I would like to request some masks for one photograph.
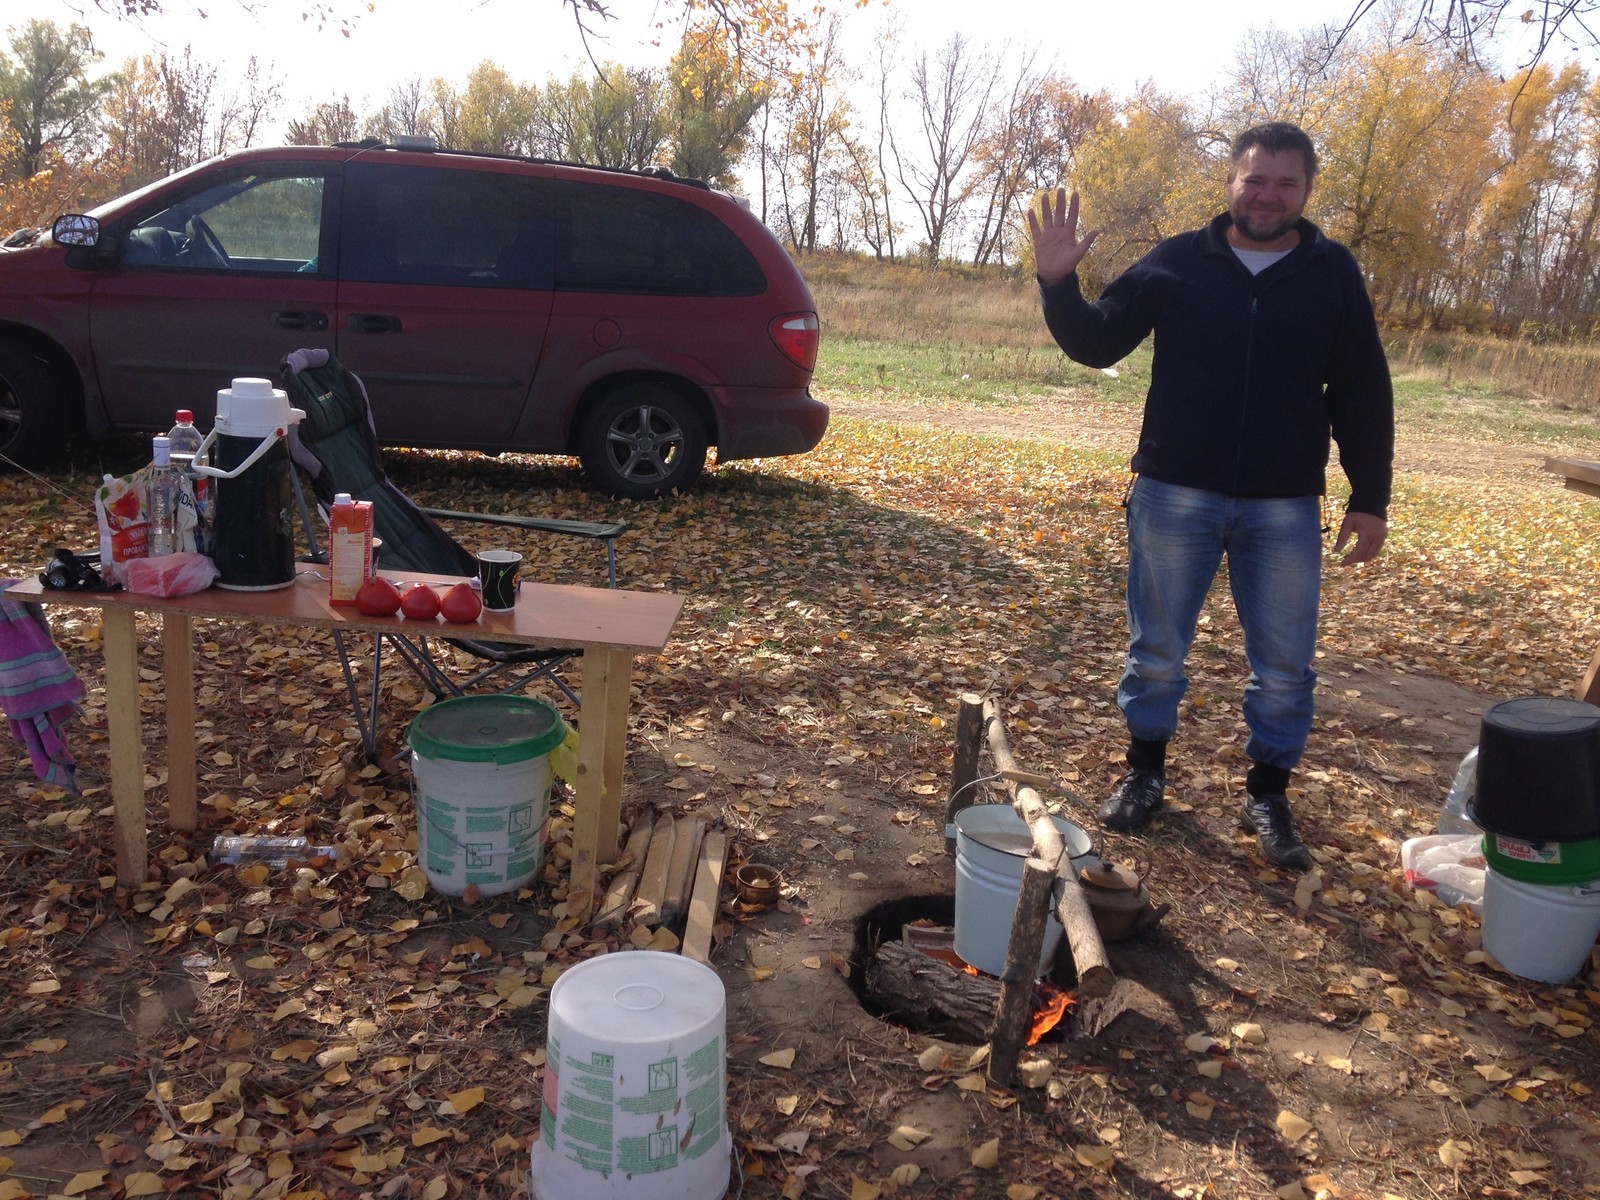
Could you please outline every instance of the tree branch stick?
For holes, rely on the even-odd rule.
[[[1061,834],[1052,821],[1041,797],[1028,785],[1016,785],[1013,807],[1029,826],[1034,841],[1034,856],[1052,865],[1057,875],[1056,912],[1065,932],[1078,977],[1078,993],[1085,998],[1104,996],[1115,982],[1099,931],[1076,877]],[[1008,745],[996,702],[992,698],[983,701],[984,721],[989,751],[1001,772],[1019,770]]]

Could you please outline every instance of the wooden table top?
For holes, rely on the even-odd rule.
[[[268,591],[236,591],[213,587],[181,597],[164,598],[121,591],[100,592],[47,589],[34,577],[6,590],[12,600],[101,608],[127,607],[149,613],[175,612],[194,618],[232,619],[262,624],[278,623],[463,638],[519,644],[654,652],[664,648],[685,601],[674,593],[586,587],[523,581],[516,607],[508,613],[484,611],[476,623],[454,624],[437,619],[419,622],[400,616],[370,617],[351,607],[333,607],[328,601],[328,583],[317,567],[299,563],[294,584]],[[459,577],[385,570],[378,573],[398,583],[417,581],[442,587],[463,581]]]

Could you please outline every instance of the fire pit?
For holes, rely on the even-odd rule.
[[[962,962],[953,949],[954,896],[934,894],[887,901],[867,910],[857,921],[849,983],[866,1011],[879,1019],[922,1033],[965,1044],[983,1044],[995,1016],[1001,981]],[[1033,999],[1033,1031],[1028,1043],[1062,1041],[1069,1026],[1063,1019],[1072,1002],[1071,992],[1077,982],[1069,955],[1062,950],[1049,977],[1035,984]]]

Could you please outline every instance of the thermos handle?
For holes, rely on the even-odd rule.
[[[279,426],[273,433],[266,436],[244,461],[229,472],[209,465],[196,465],[194,469],[198,473],[221,479],[232,479],[237,477],[253,465],[281,438],[286,436],[286,427]],[[202,443],[200,450],[196,452],[196,460],[209,445],[218,432],[213,428]]]
[[[213,445],[217,435],[217,431],[215,427],[206,433],[200,445],[194,453],[191,466],[196,473],[210,473],[210,469],[202,462],[207,450]]]

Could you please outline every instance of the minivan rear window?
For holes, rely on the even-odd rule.
[[[692,203],[652,190],[558,180],[555,286],[564,290],[700,296],[751,296],[764,292],[767,283],[758,262],[737,235],[713,214]]]

